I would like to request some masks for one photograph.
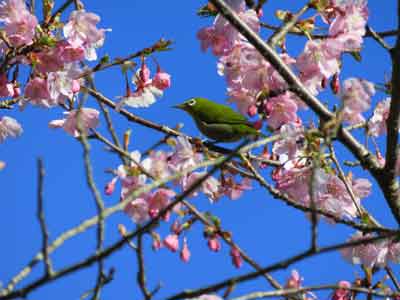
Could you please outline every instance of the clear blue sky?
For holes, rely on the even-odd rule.
[[[47,110],[29,107],[24,111],[0,112],[17,118],[24,127],[24,134],[19,138],[0,145],[0,160],[6,161],[7,166],[0,174],[1,197],[0,202],[0,281],[5,283],[31,259],[41,247],[41,237],[36,216],[37,156],[43,157],[46,169],[45,186],[45,208],[51,239],[95,213],[94,202],[85,185],[81,145],[62,131],[48,129],[48,121],[62,117],[60,109]],[[172,75],[172,86],[161,100],[148,109],[132,110],[135,114],[172,127],[179,121],[185,124],[184,131],[193,135],[199,134],[189,117],[170,107],[192,96],[204,96],[221,102],[225,101],[225,81],[216,73],[216,59],[209,53],[202,53],[195,34],[200,28],[211,23],[212,19],[202,19],[196,16],[196,11],[205,1],[92,1],[85,1],[86,9],[102,16],[101,27],[113,28],[107,35],[104,47],[99,52],[101,56],[107,53],[112,57],[122,56],[151,45],[161,37],[174,40],[173,51],[157,54],[156,58],[164,69]],[[309,223],[304,215],[274,199],[254,183],[254,188],[237,201],[231,201],[225,198],[211,206],[204,197],[192,200],[203,210],[210,210],[223,220],[222,226],[234,233],[235,240],[260,265],[265,266],[303,250],[309,245]],[[161,280],[163,287],[155,299],[159,299],[185,288],[196,288],[252,269],[246,266],[237,271],[231,264],[228,247],[224,246],[218,254],[208,251],[199,224],[187,236],[193,259],[187,264],[182,263],[177,255],[163,249],[155,253],[150,250],[150,241],[146,240],[145,262],[148,267],[148,287],[152,290]],[[360,270],[343,261],[338,252],[311,259],[274,274],[282,283],[293,268],[300,270],[306,285],[322,284],[345,279],[351,281]],[[116,268],[115,281],[103,289],[103,299],[142,299],[137,287],[136,280],[137,267],[135,253],[127,247],[108,259],[105,266]],[[356,63],[349,57],[341,78],[355,76],[382,83],[385,74],[390,74],[389,56],[371,40],[367,40],[362,63]],[[32,293],[29,299],[76,299],[95,284],[96,268],[92,267]],[[51,256],[56,269],[83,258],[95,249],[95,231],[91,230],[69,241]],[[160,138],[160,134],[132,123],[127,123],[123,117],[112,115],[120,135],[128,128],[132,129],[131,150],[145,149]],[[395,28],[395,1],[378,1],[370,0],[370,23],[377,31]],[[98,186],[101,190],[110,178],[103,170],[119,165],[117,158],[103,149],[96,141],[92,146],[95,177]],[[96,80],[99,90],[112,99],[123,93],[123,82],[119,70],[97,73]],[[383,224],[394,225],[380,191],[376,190],[374,195],[365,199],[364,204]],[[321,221],[320,230],[320,245],[344,241],[353,232],[339,225],[333,226]],[[110,218],[106,228],[106,240],[108,244],[118,239],[117,224],[122,223],[132,230],[135,225],[122,213]],[[273,12],[277,8],[290,8],[295,3],[298,9],[305,1],[269,0],[264,12],[264,19],[274,24]],[[245,292],[270,289],[262,279],[241,285],[232,295],[239,295]],[[295,38],[287,50],[298,53],[301,44]],[[107,206],[118,202],[118,193],[104,198]],[[24,285],[41,274],[43,266],[38,266]],[[373,101],[380,100],[383,96],[379,93]],[[353,172],[360,176],[364,174],[358,170]],[[92,99],[87,106],[95,107]],[[346,151],[342,156],[351,159]],[[160,230],[165,234],[168,225]]]

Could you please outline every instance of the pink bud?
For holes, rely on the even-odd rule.
[[[175,252],[178,250],[179,246],[179,242],[178,235],[174,234],[170,234],[164,239],[163,244],[164,246],[170,250],[170,251]]]
[[[105,187],[105,193],[106,195],[110,195],[114,192],[116,179],[117,178],[113,178]]]
[[[250,107],[249,105],[248,111],[249,112],[247,112],[250,117],[252,117],[256,115],[258,111],[258,110],[256,105],[251,105]]]
[[[261,7],[259,10],[258,8],[257,14],[258,18],[264,17],[263,16],[263,11]]]
[[[254,121],[253,127],[257,130],[260,130],[262,127],[263,122],[261,118],[259,121],[258,119],[255,123]]]
[[[191,255],[190,251],[188,247],[186,238],[184,238],[183,242],[183,246],[181,251],[180,253],[180,257],[183,262],[187,263],[189,260]]]
[[[145,63],[143,59],[142,67],[141,67],[139,72],[140,80],[144,83],[148,82],[150,78],[150,71],[146,64]]]
[[[157,71],[157,72],[154,77],[152,83],[155,87],[161,90],[165,90],[165,89],[170,87],[171,83],[171,77],[168,73],[161,71]]]
[[[233,265],[237,268],[240,268],[242,266],[243,262],[239,251],[236,247],[232,247],[230,252],[231,258],[232,256],[232,261]]]
[[[78,80],[73,80],[72,83],[72,92],[75,93],[79,92],[80,90],[80,84]]]
[[[221,245],[219,239],[216,237],[212,237],[214,238],[209,238],[208,241],[208,246],[210,250],[216,252],[220,251],[221,247]]]

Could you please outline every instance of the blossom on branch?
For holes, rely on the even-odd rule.
[[[79,110],[73,110],[69,112],[64,112],[67,118],[59,120],[54,120],[49,123],[49,128],[62,128],[68,133],[75,137],[79,137],[81,132],[87,135],[89,130],[96,127],[99,123],[99,113],[96,109],[88,108],[82,108]]]

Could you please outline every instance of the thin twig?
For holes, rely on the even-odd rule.
[[[143,250],[143,235],[139,234],[137,238],[137,248],[136,253],[138,262],[138,266],[137,279],[139,287],[145,299],[146,300],[152,299],[151,298],[151,294],[148,290],[146,286],[146,281],[145,268]]]
[[[41,230],[42,236],[42,247],[43,259],[45,267],[45,273],[47,277],[51,277],[53,273],[52,265],[51,260],[49,256],[48,247],[49,235],[45,220],[45,216],[43,204],[43,184],[44,180],[45,172],[42,159],[38,158],[37,162],[38,176],[38,181],[37,204],[38,210],[37,215],[39,222]]]
[[[367,33],[379,44],[385,49],[389,51],[390,51],[392,47],[387,44],[383,38],[368,25],[367,24],[366,29]]]
[[[104,213],[105,207],[100,193],[96,186],[93,176],[93,169],[90,160],[90,146],[88,142],[86,134],[82,128],[79,116],[80,115],[78,112],[77,121],[77,126],[80,133],[80,140],[83,147],[83,154],[85,170],[86,180],[88,186],[94,196],[98,217],[97,240],[97,245],[96,252],[100,252],[103,247],[105,232]],[[98,273],[97,280],[93,295],[93,300],[97,300],[99,298],[104,276],[104,262],[100,259],[98,262]]]
[[[299,11],[292,15],[289,21],[288,21],[276,31],[275,32],[268,40],[268,44],[273,47],[274,46],[281,41],[290,30],[294,27],[301,16],[310,8],[310,4],[308,2],[306,5],[302,7]]]

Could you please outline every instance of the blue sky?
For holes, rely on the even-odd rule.
[[[50,130],[47,125],[50,120],[61,118],[61,109],[44,109],[28,107],[25,111],[0,112],[17,118],[24,127],[24,134],[19,138],[0,145],[0,160],[6,161],[7,166],[0,174],[0,184],[2,195],[0,202],[0,235],[2,239],[0,257],[0,281],[5,282],[25,265],[41,247],[41,238],[36,215],[36,195],[37,181],[36,158],[42,157],[46,166],[45,189],[45,208],[51,239],[95,213],[94,201],[86,188],[81,145],[60,130]],[[102,17],[101,27],[113,29],[107,35],[104,47],[99,52],[100,57],[106,53],[113,57],[123,56],[151,45],[161,37],[173,40],[173,50],[155,55],[158,62],[172,77],[172,86],[158,102],[148,109],[131,110],[138,115],[171,127],[180,122],[184,123],[183,131],[192,135],[199,135],[190,117],[170,107],[192,96],[203,96],[223,103],[226,97],[224,79],[216,73],[216,59],[209,53],[202,53],[195,33],[202,27],[210,24],[213,20],[196,17],[196,11],[205,1],[85,1],[87,10],[98,14]],[[254,183],[254,189],[235,202],[225,198],[212,206],[202,196],[193,200],[202,210],[210,210],[223,220],[222,227],[233,232],[236,242],[260,265],[265,266],[303,250],[309,245],[309,223],[304,215],[274,199]],[[164,285],[155,298],[160,299],[180,290],[198,287],[252,270],[246,266],[238,270],[231,265],[228,247],[223,246],[220,253],[210,253],[202,236],[202,228],[198,225],[187,235],[192,258],[188,264],[182,263],[177,255],[163,249],[155,253],[150,250],[150,241],[146,239],[145,261],[148,267],[148,287],[152,290],[160,281]],[[343,279],[351,281],[361,270],[346,263],[337,252],[307,260],[274,274],[282,284],[292,268],[298,269],[305,280],[305,286],[334,282]],[[107,268],[116,267],[115,280],[103,289],[103,299],[126,298],[142,299],[136,286],[136,255],[127,247],[106,261]],[[362,63],[355,63],[352,58],[346,58],[342,79],[352,76],[382,83],[386,74],[390,74],[390,57],[372,40],[366,40]],[[92,267],[34,292],[29,299],[76,299],[94,285],[97,269]],[[95,248],[95,230],[91,230],[69,241],[52,255],[55,268],[60,268],[85,257]],[[147,148],[160,138],[161,134],[128,122],[114,113],[112,117],[120,136],[129,127],[132,131],[131,150]],[[101,191],[110,178],[103,170],[118,167],[119,159],[108,152],[98,142],[92,142],[93,161],[96,182]],[[395,1],[370,1],[370,23],[376,31],[392,29],[395,25]],[[98,90],[112,99],[123,93],[123,79],[119,70],[115,68],[95,75]],[[395,225],[379,190],[375,190],[373,195],[364,200],[365,206],[385,225]],[[330,225],[323,221],[320,224],[320,245],[344,241],[353,231],[338,225]],[[132,230],[135,225],[122,213],[110,218],[106,228],[106,244],[118,239],[117,224],[122,223]],[[306,1],[270,0],[264,11],[264,19],[271,23],[277,23],[272,13],[278,8],[291,8],[294,1],[298,9]],[[270,289],[261,278],[237,287],[232,295],[240,295],[245,292]],[[303,47],[304,39],[291,38],[288,48],[289,52],[298,53]],[[43,267],[39,265],[23,285],[42,274]],[[105,203],[110,206],[119,200],[116,192],[112,197],[104,197]],[[367,176],[361,170],[353,170],[357,176]],[[333,96],[323,93],[324,101],[329,101]],[[91,98],[86,106],[97,107]],[[344,149],[342,158],[352,159]],[[374,103],[384,97],[379,93],[374,99]],[[165,233],[169,226],[164,226],[160,232]]]

